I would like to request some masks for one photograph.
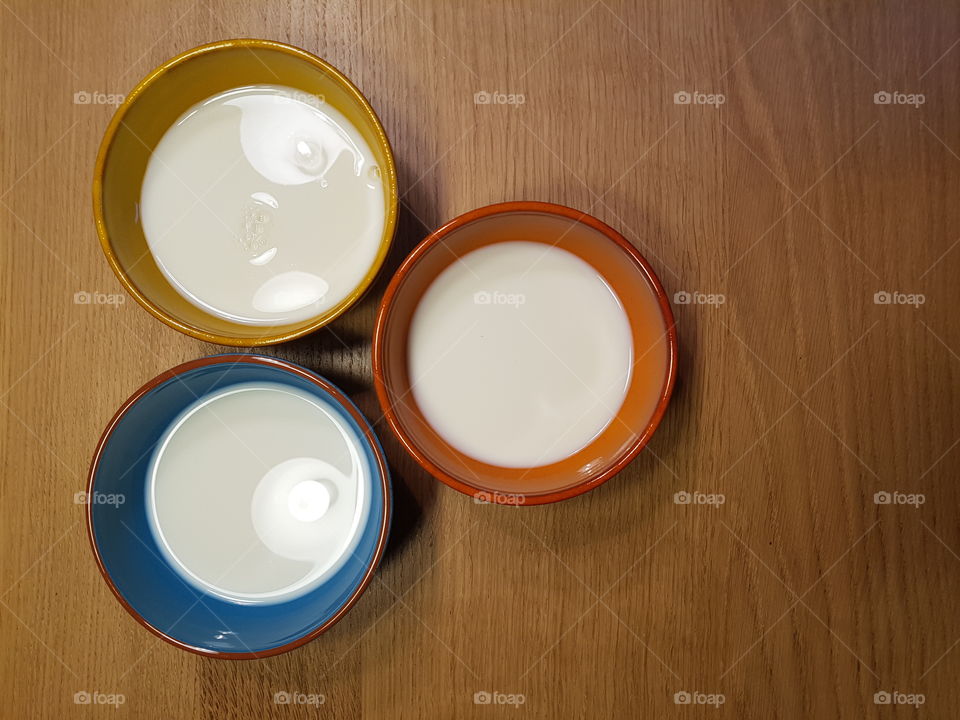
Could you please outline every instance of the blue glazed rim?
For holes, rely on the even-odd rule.
[[[344,409],[356,423],[368,444],[380,481],[383,498],[383,510],[374,553],[360,582],[339,608],[317,627],[286,643],[261,650],[245,652],[224,652],[191,644],[174,637],[152,624],[138,612],[121,593],[107,568],[97,543],[94,527],[94,503],[87,503],[86,518],[88,539],[100,572],[111,591],[120,603],[135,620],[156,636],[177,647],[205,657],[239,660],[264,658],[290,651],[313,640],[339,621],[353,606],[369,585],[383,557],[387,545],[392,517],[392,496],[389,469],[384,451],[370,424],[357,407],[341,390],[327,380],[308,369],[285,360],[263,355],[239,353],[227,353],[192,360],[167,370],[145,384],[126,400],[107,425],[99,441],[90,464],[87,485],[88,497],[92,497],[95,491],[94,485],[104,452],[114,432],[129,411],[133,407],[150,392],[185,373],[200,368],[219,365],[233,366],[242,364],[259,365],[288,372],[317,386]]]

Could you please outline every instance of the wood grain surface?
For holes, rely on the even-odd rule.
[[[515,717],[956,718],[960,713],[960,525],[957,521],[960,423],[960,102],[960,13],[955,1],[692,0],[568,2],[312,2],[0,0],[0,521],[0,717],[264,718]],[[373,584],[346,618],[321,638],[294,652],[265,661],[212,661],[176,650],[144,631],[117,603],[96,571],[76,497],[101,428],[138,386],[173,364],[220,351],[161,326],[130,299],[120,306],[76,301],[122,291],[98,249],[89,191],[95,153],[113,108],[109,103],[165,58],[206,41],[245,36],[278,39],[314,51],[353,78],[380,114],[397,155],[404,208],[394,250],[373,292],[327,330],[265,352],[307,365],[342,385],[379,429],[394,471],[397,507],[389,552]],[[470,208],[511,199],[551,200],[591,212],[624,233],[653,264],[675,302],[682,361],[675,400],[647,451],[598,491],[559,505],[519,509],[479,505],[432,480],[406,456],[382,420],[371,383],[369,333],[385,280],[428,230]]]

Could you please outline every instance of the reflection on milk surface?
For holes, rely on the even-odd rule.
[[[321,584],[345,562],[356,545],[369,512],[371,468],[361,449],[361,438],[321,399],[290,387],[265,383],[242,383],[198,400],[172,423],[160,441],[149,471],[149,512],[151,526],[161,548],[184,579],[201,590],[238,602],[274,602],[298,596]]]
[[[385,224],[386,206],[380,170],[368,144],[344,115],[318,97],[280,86],[256,85],[225,91],[192,107],[164,134],[148,161],[141,196],[141,220],[151,254],[167,280],[190,302],[226,320],[252,325],[274,325],[305,320],[336,306],[362,282],[377,255]]]

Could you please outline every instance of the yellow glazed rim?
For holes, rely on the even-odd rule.
[[[380,121],[372,107],[357,87],[339,70],[322,59],[302,49],[280,42],[258,39],[242,38],[214,42],[190,49],[172,58],[156,68],[141,80],[116,111],[103,137],[96,160],[93,183],[93,211],[100,244],[111,268],[127,292],[152,315],[170,327],[195,338],[211,343],[237,347],[252,347],[276,344],[304,336],[330,323],[360,299],[373,282],[387,255],[395,232],[398,210],[398,192],[395,162],[391,146]],[[181,322],[158,307],[135,286],[115,255],[107,232],[103,204],[103,180],[107,155],[127,112],[144,92],[162,75],[173,68],[195,57],[222,50],[235,48],[266,49],[281,52],[308,62],[329,75],[358,102],[374,130],[381,149],[387,161],[384,177],[389,189],[389,197],[383,234],[378,252],[369,271],[354,290],[338,304],[315,318],[309,323],[292,331],[255,337],[233,337],[211,333]]]

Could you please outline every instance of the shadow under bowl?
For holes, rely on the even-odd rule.
[[[336,623],[354,604],[370,582],[387,544],[393,499],[385,455],[369,424],[349,399],[333,385],[308,370],[282,360],[258,355],[228,354],[191,361],[167,371],[143,386],[122,406],[106,428],[92,460],[87,487],[87,522],[89,539],[101,573],[120,603],[147,629],[173,645],[211,658],[244,659],[275,655],[303,645]],[[199,398],[235,384],[250,382],[276,383],[317,396],[363,441],[360,449],[370,468],[370,511],[353,552],[332,576],[299,597],[269,604],[236,603],[205,592],[187,583],[165,558],[148,520],[148,473],[155,446],[173,421]]]
[[[345,75],[323,60],[299,48],[268,40],[234,39],[199,46],[168,61],[144,78],[121,104],[106,131],[97,157],[93,185],[94,217],[103,252],[122,285],[148,312],[169,326],[204,341],[229,346],[257,346],[273,344],[300,337],[327,324],[347,310],[369,288],[386,257],[395,230],[398,204],[396,171],[392,151],[380,121],[367,100]],[[386,218],[380,245],[371,267],[354,290],[333,307],[313,317],[294,323],[270,326],[241,324],[216,316],[187,301],[167,280],[152,256],[141,223],[139,207],[143,180],[151,154],[167,130],[191,107],[212,96],[234,88],[258,84],[281,85],[314,97],[323,97],[323,101],[343,113],[371,148],[381,172]]]
[[[622,235],[592,216],[564,206],[537,202],[510,202],[481,208],[460,216],[432,233],[407,257],[388,287],[378,312],[373,339],[373,366],[376,392],[388,423],[408,452],[433,476],[454,489],[484,501],[515,505],[535,505],[567,499],[597,487],[625,467],[648,442],[665,413],[676,379],[678,344],[673,315],[665,291],[650,265]],[[415,399],[408,366],[408,341],[413,315],[421,298],[439,274],[465,255],[484,246],[507,241],[536,242],[566,250],[593,266],[618,296],[629,322],[633,344],[633,369],[622,407],[603,431],[579,451],[560,461],[538,467],[506,468],[481,462],[451,446],[427,421]]]

